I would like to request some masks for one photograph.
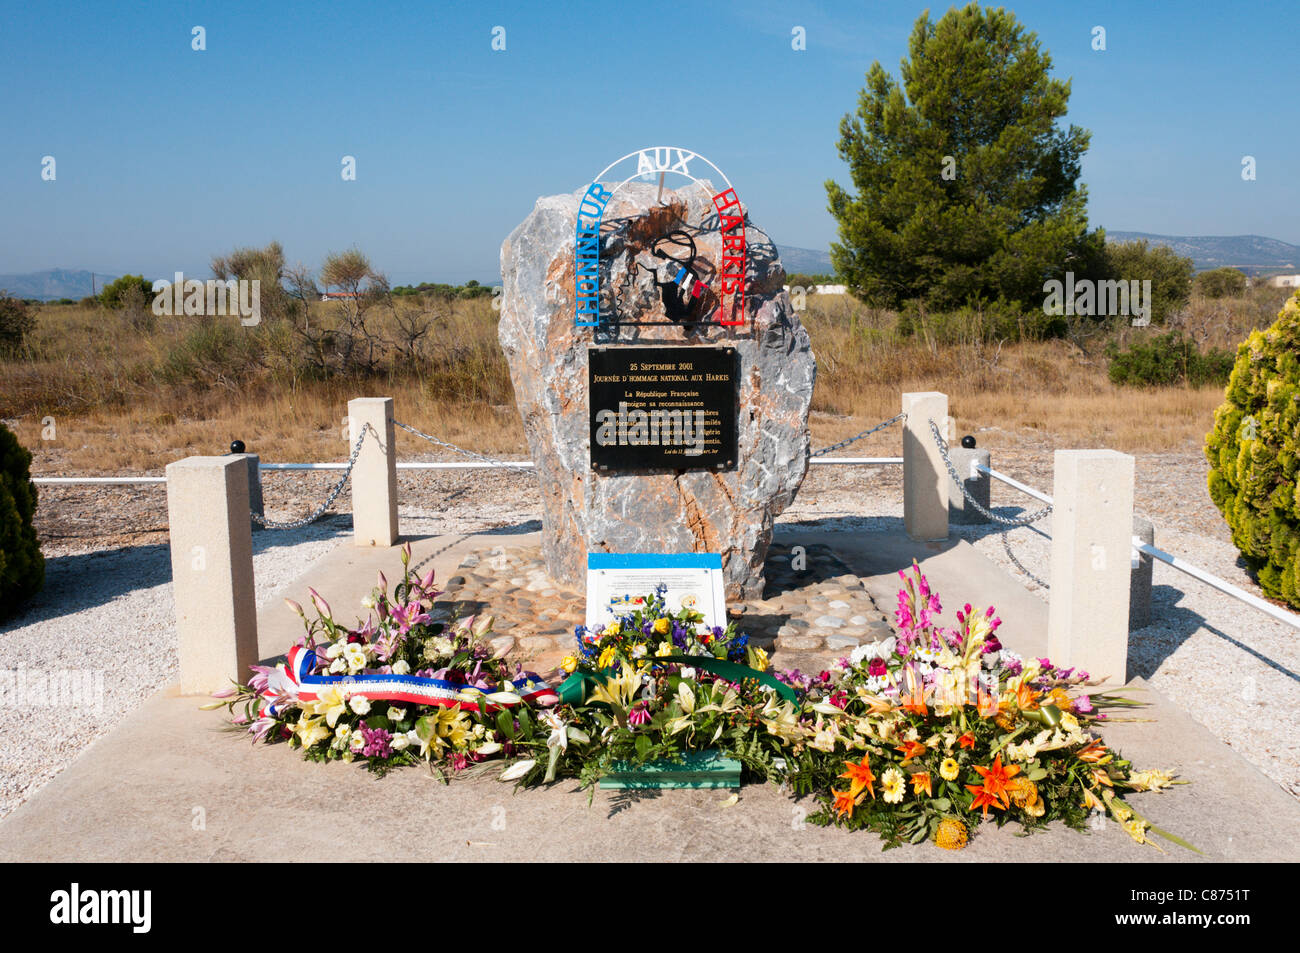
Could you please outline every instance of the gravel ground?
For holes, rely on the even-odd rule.
[[[44,487],[37,521],[47,559],[47,588],[25,613],[0,628],[0,672],[21,672],[27,682],[56,672],[91,672],[90,690],[71,704],[26,701],[0,708],[0,817],[9,812],[176,673],[164,491],[160,488]],[[1166,566],[1155,565],[1153,623],[1135,639],[1136,671],[1290,792],[1300,797],[1300,737],[1289,715],[1300,706],[1300,635]],[[1258,594],[1239,565],[1224,525],[1205,492],[1205,464],[1197,451],[1138,455],[1137,509],[1157,524],[1156,544]],[[400,472],[403,532],[410,534],[468,533],[500,528],[539,529],[540,497],[531,477],[505,471],[474,472]],[[796,502],[780,521],[847,530],[901,530],[901,468],[817,467],[812,470]],[[259,605],[331,548],[350,530],[346,492],[338,500],[344,511],[300,530],[255,533],[255,567]],[[994,446],[993,466],[1047,492],[1051,492],[1051,447],[1033,437],[981,434],[981,442]],[[283,520],[307,513],[338,477],[327,473],[268,473],[263,477],[269,517]],[[954,528],[1045,599],[1047,594],[1011,566],[999,535],[983,527]],[[1048,540],[1023,528],[1009,538],[1020,561],[1045,575],[1048,564]],[[1038,505],[995,483],[993,505],[1007,516]],[[897,450],[858,448],[863,455]]]

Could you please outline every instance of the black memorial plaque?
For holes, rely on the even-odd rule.
[[[670,470],[728,470],[735,467],[737,452],[738,361],[734,347],[620,347],[589,348],[590,459],[592,468],[603,471]]]

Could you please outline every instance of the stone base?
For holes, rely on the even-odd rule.
[[[790,547],[774,543],[765,568],[767,581],[762,598],[729,605],[729,613],[755,646],[768,651],[777,667],[819,671],[860,644],[888,638],[893,632],[887,615],[881,611],[858,577],[823,544],[805,546],[800,569],[793,568]],[[543,674],[557,667],[561,659],[575,650],[574,628],[584,622],[585,596],[550,579],[540,548],[498,546],[466,557],[445,584],[444,596],[435,602],[434,615],[440,620],[486,613],[496,618],[492,642],[498,653],[513,651],[524,666]]]

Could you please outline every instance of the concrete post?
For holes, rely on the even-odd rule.
[[[1048,654],[1056,665],[1084,669],[1093,677],[1109,677],[1114,685],[1127,680],[1131,545],[1133,522],[1134,457],[1109,450],[1059,450],[1055,452],[1048,636]]]
[[[949,444],[949,455],[958,473],[962,477],[965,491],[987,510],[990,506],[991,479],[987,474],[974,470],[975,464],[990,467],[990,454],[988,450],[976,448],[969,449]],[[989,523],[988,519],[971,505],[963,491],[963,487],[953,482],[950,475],[946,481],[948,492],[948,518],[950,523],[967,525]]]
[[[249,492],[249,503],[250,513],[260,517],[264,516],[264,504],[260,473],[260,456],[256,454],[234,454],[234,456],[242,458],[247,463]],[[251,521],[251,527],[254,532],[264,528],[255,521]]]
[[[189,694],[207,693],[230,686],[230,680],[247,681],[250,666],[259,660],[249,507],[248,465],[240,455],[186,458],[166,466],[170,545],[179,649],[181,693]]]
[[[350,448],[354,446],[367,424],[373,429],[363,442],[351,477],[354,541],[357,546],[392,546],[398,538],[397,488],[392,398],[359,398],[349,401]]]
[[[931,430],[929,421],[933,419],[942,434],[948,414],[948,395],[936,392],[918,392],[902,394],[902,411],[907,414],[903,436],[904,482],[904,528],[909,538],[919,541],[945,540],[948,536],[948,497],[947,486],[951,482]]]
[[[1130,592],[1129,625],[1130,632],[1148,626],[1151,620],[1152,583],[1154,559],[1148,554],[1132,550],[1130,563],[1131,579]],[[1154,545],[1155,539],[1154,527],[1151,522],[1135,515],[1133,519],[1133,536],[1150,545]]]

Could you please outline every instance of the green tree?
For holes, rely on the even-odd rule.
[[[1145,239],[1128,242],[1107,242],[1105,249],[1105,277],[1121,281],[1151,281],[1151,318],[1155,324],[1164,324],[1171,315],[1186,304],[1191,292],[1194,267],[1192,259],[1178,254],[1165,245],[1149,245]]]
[[[140,275],[125,275],[104,286],[99,295],[99,301],[105,308],[116,310],[123,308],[126,303],[138,304],[142,297],[145,302],[153,300],[152,283]]]
[[[1300,411],[1300,291],[1284,305],[1275,324],[1264,331],[1256,330],[1240,345],[1222,406],[1216,411],[1214,429],[1207,437],[1205,451],[1209,464],[1208,493],[1230,527],[1233,541],[1265,594],[1300,608]]]
[[[15,435],[4,425],[0,423],[0,619],[8,617],[28,598],[40,590],[44,581],[44,562],[34,524],[37,501],[37,490],[30,478],[31,453],[20,445]]]
[[[0,356],[7,356],[17,353],[27,335],[34,329],[36,322],[33,311],[23,300],[8,296],[6,292],[0,289]]]
[[[1244,272],[1232,267],[1223,267],[1203,272],[1195,276],[1194,289],[1206,298],[1217,299],[1225,297],[1238,297],[1246,293],[1248,280]]]
[[[826,182],[830,210],[839,223],[840,242],[831,246],[832,260],[841,278],[862,298],[894,309],[916,297],[941,309],[997,298],[1035,308],[1042,303],[1044,280],[1061,275],[1081,255],[1087,232],[1086,191],[1077,181],[1090,133],[1073,125],[1061,130],[1057,123],[1066,113],[1071,83],[1050,77],[1051,58],[1010,12],[973,5],[948,11],[936,24],[924,13],[914,26],[899,83],[876,61],[869,69],[856,111],[841,120],[838,151],[850,168],[855,196],[833,181]]]

